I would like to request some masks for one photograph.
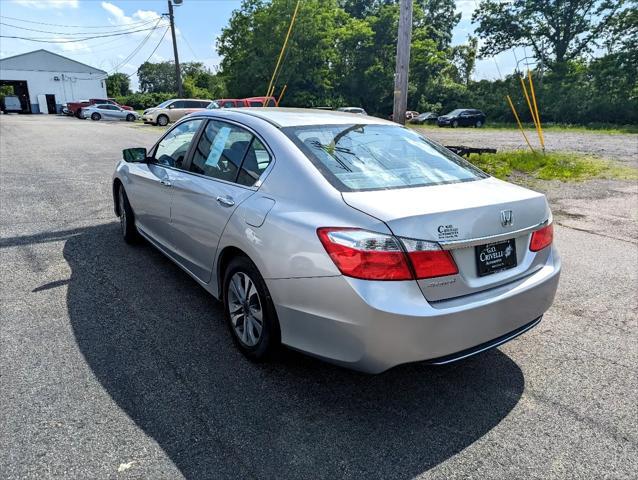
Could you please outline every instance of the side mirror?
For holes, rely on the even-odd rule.
[[[146,148],[129,148],[122,151],[123,156],[123,160],[130,163],[142,163],[146,162],[147,158],[147,152]]]

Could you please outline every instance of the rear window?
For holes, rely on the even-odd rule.
[[[326,178],[340,191],[358,191],[401,188],[444,184],[470,181],[487,177],[487,175],[457,155],[427,140],[411,130],[397,126],[385,125],[322,125],[315,126],[289,127],[282,129],[299,147]]]
[[[251,101],[249,102],[251,107],[261,107],[263,106],[263,102],[259,101]]]

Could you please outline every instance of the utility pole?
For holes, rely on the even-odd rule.
[[[393,116],[394,122],[405,125],[405,115],[407,108],[408,80],[412,26],[412,20],[413,0],[400,0],[400,11],[397,46],[394,91]]]
[[[174,57],[176,79],[178,94],[179,98],[184,96],[183,91],[181,75],[177,46],[176,39],[174,19],[173,8],[173,0],[168,0],[168,12],[173,43]],[[176,5],[182,4],[181,0],[176,0]]]

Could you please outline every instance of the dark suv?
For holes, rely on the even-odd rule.
[[[486,118],[484,113],[475,109],[456,109],[445,115],[438,117],[437,122],[439,127],[449,126],[453,128],[460,126],[473,126],[479,128],[485,124]]]

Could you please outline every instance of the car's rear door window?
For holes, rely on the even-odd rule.
[[[323,175],[340,191],[356,191],[413,187],[470,181],[487,177],[483,172],[448,150],[427,140],[411,130],[399,126],[367,124],[363,125],[328,125],[289,127],[282,129],[307,156]]]
[[[195,173],[226,181],[233,182],[246,186],[253,186],[270,162],[270,155],[261,142],[250,132],[238,126],[224,122],[210,120],[203,130],[190,162],[190,170]]]
[[[263,106],[263,102],[259,101],[251,101],[249,102],[251,107],[261,107]]]

